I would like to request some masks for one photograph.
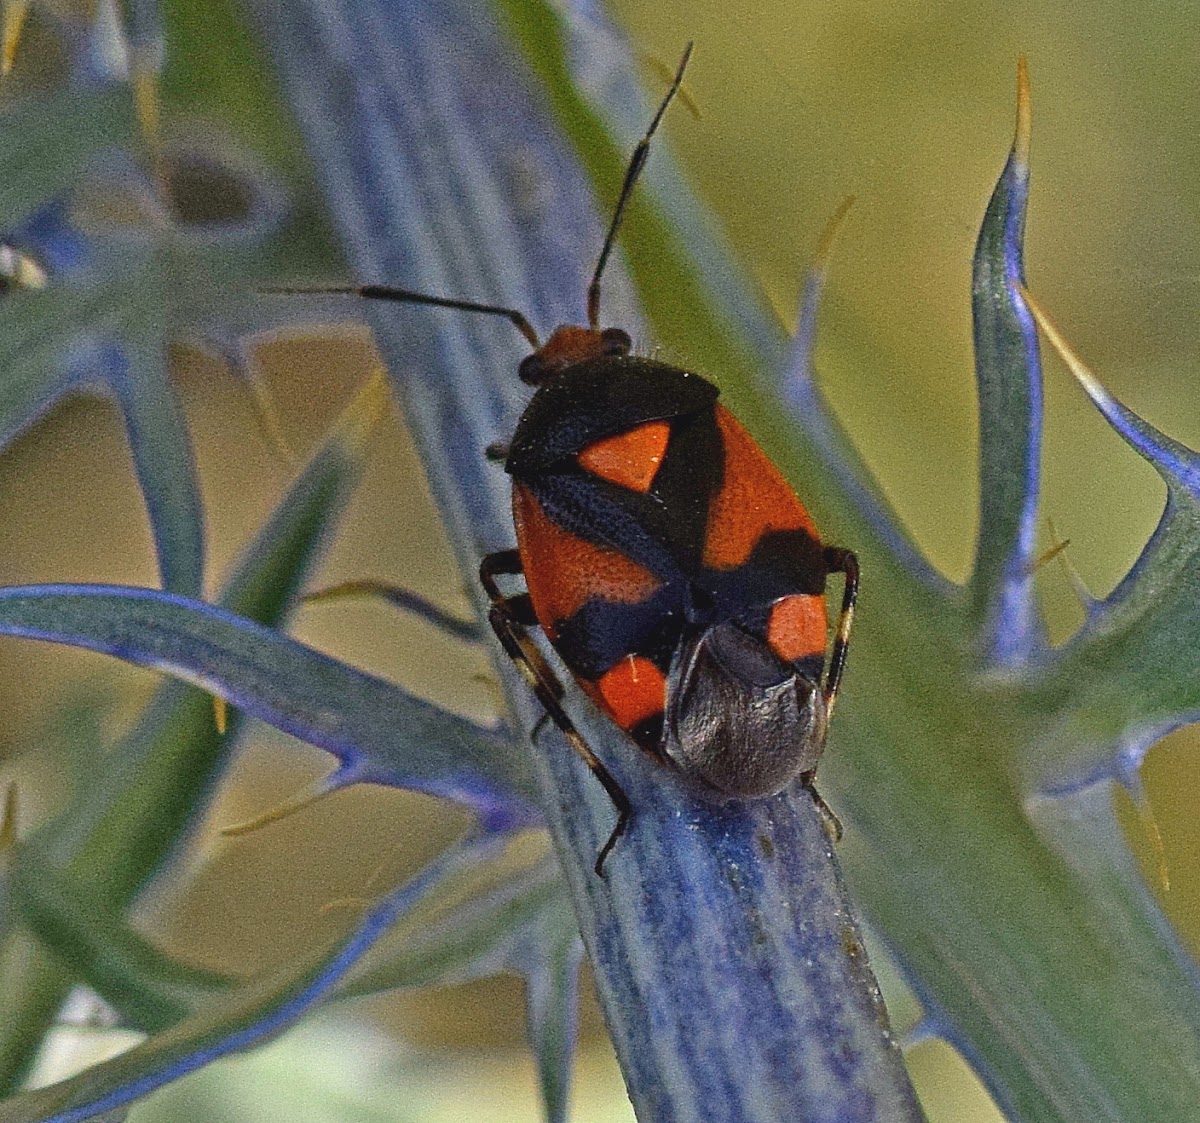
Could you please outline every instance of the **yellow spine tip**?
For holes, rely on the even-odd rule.
[[[1055,545],[1038,561],[1040,565],[1056,557],[1062,570],[1071,585],[1081,607],[1087,614],[1095,603],[1095,599],[1066,552],[1071,539],[1062,539],[1053,520],[1048,515],[1046,521],[1050,538]]]
[[[2,36],[0,43],[0,77],[8,75],[14,66],[17,51],[29,6],[29,0],[8,0],[3,5]]]
[[[365,446],[377,426],[386,413],[390,402],[390,386],[386,371],[382,366],[377,366],[345,409],[337,424],[337,431],[343,442],[351,448],[358,449]]]
[[[0,855],[12,850],[15,846],[17,839],[18,800],[16,783],[11,783],[6,790],[3,808],[0,814]]]
[[[1029,564],[1029,573],[1034,573],[1046,566],[1050,562],[1061,555],[1070,545],[1070,539],[1057,541]]]
[[[1048,341],[1089,396],[1100,409],[1106,411],[1111,404],[1112,399],[1089,368],[1069,345],[1044,309],[1024,285],[1016,284],[1016,288]]]
[[[316,787],[307,789],[290,799],[248,820],[221,828],[219,833],[224,837],[236,837],[252,833],[266,826],[284,819],[316,802],[328,793],[327,786],[323,783]]]
[[[387,587],[384,583],[370,579],[355,579],[324,587],[305,594],[300,599],[302,603],[311,604],[341,599],[385,594]]]
[[[1170,888],[1169,872],[1162,835],[1140,777],[1133,784],[1127,786],[1156,861],[1159,882],[1164,893],[1169,892]]]
[[[223,736],[227,732],[228,718],[228,710],[226,700],[220,696],[212,695],[212,706],[215,726],[218,734]]]
[[[669,86],[674,80],[677,67],[664,61],[661,57],[648,51],[639,51],[639,58],[642,62],[655,72],[656,76],[661,79],[664,86]],[[677,92],[677,96],[679,101],[694,119],[700,119],[701,112],[686,83],[681,83]],[[687,48],[690,56],[692,45],[689,41]]]
[[[268,388],[256,373],[251,373],[247,381],[253,411],[271,448],[285,467],[290,468],[296,466],[297,458],[287,439],[282,422]]]
[[[318,916],[324,916],[336,911],[348,909],[358,911],[362,911],[369,907],[372,903],[371,899],[351,896],[346,896],[329,901],[319,907]]]
[[[827,267],[845,219],[857,198],[852,194],[845,197],[826,224],[817,248],[812,267],[813,272],[825,273]]]
[[[1016,125],[1013,146],[1013,154],[1018,164],[1024,169],[1028,169],[1031,143],[1031,97],[1028,67],[1025,55],[1018,56],[1017,77],[1017,104]]]
[[[157,153],[160,139],[160,110],[156,75],[148,69],[138,68],[134,76],[133,87],[136,110],[140,125],[152,149]]]

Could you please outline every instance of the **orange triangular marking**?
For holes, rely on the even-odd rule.
[[[670,424],[665,421],[651,421],[591,444],[579,454],[578,461],[587,471],[620,486],[643,493],[648,491],[662,463],[670,433]]]

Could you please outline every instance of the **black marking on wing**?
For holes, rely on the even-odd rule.
[[[648,493],[638,493],[586,472],[574,459],[522,480],[550,519],[565,530],[597,546],[616,550],[669,583],[698,572],[709,508],[723,481],[722,443],[712,410],[705,413],[673,420],[663,462]]]
[[[646,657],[666,675],[685,625],[682,588],[677,584],[662,587],[654,596],[643,602],[631,604],[612,602],[597,598],[590,599],[567,620],[556,622],[555,648],[573,673],[586,680],[595,681],[629,654]]]

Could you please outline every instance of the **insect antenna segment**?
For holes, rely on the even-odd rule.
[[[259,289],[262,293],[296,295],[351,295],[366,299],[418,304],[506,317],[530,344],[535,353],[541,349],[541,340],[526,315],[512,308],[456,298],[450,298],[379,284],[361,285],[272,286]],[[693,49],[693,42],[687,42],[672,81],[646,131],[638,143],[628,164],[611,221],[587,291],[587,317],[589,329],[599,331],[599,309],[601,277],[609,259],[629,200],[647,160],[650,143],[668,108],[678,92]]]
[[[508,319],[536,351],[540,346],[539,337],[526,316],[517,310],[501,306],[453,298],[446,298],[404,289],[376,284],[363,285],[293,286],[265,287],[260,289],[261,293],[292,295],[351,295],[366,299],[418,304],[500,316]]]
[[[685,47],[673,79],[646,131],[636,147],[627,167],[613,215],[587,293],[587,316],[589,328],[597,330],[599,325],[600,280],[615,242],[629,199],[647,160],[651,140],[658,128],[669,106],[681,87],[683,76],[693,50],[694,43],[689,41]]]

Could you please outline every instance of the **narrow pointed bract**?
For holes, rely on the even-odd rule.
[[[1042,398],[1040,358],[1036,329],[1015,286],[1024,281],[1023,242],[1030,173],[1031,107],[1027,67],[1022,57],[1018,66],[1016,130],[1009,158],[989,202],[975,251],[972,300],[980,424],[980,525],[969,589],[971,609],[979,635],[979,653],[984,662],[1005,665],[1022,663],[1040,640],[1040,626],[1033,600],[1032,575],[1040,481]]]
[[[1113,428],[1136,451],[1154,467],[1168,484],[1184,488],[1200,501],[1200,454],[1168,436],[1140,417],[1110,394],[1096,376],[1071,347],[1045,311],[1028,290],[1020,286],[1020,291],[1035,317],[1039,326],[1093,403]]]
[[[493,837],[486,836],[455,845],[413,879],[374,902],[346,937],[303,958],[303,962],[272,971],[232,991],[223,1001],[212,1002],[196,1014],[115,1058],[69,1079],[9,1098],[2,1105],[4,1123],[81,1123],[129,1104],[164,1084],[217,1059],[275,1037],[332,992],[393,924],[448,878],[494,852],[501,844]]]
[[[1137,767],[1150,747],[1164,734],[1200,717],[1200,663],[1192,637],[1200,632],[1200,546],[1196,531],[1200,523],[1200,454],[1161,432],[1108,392],[1068,342],[1033,294],[1022,291],[1041,329],[1099,411],[1124,441],[1153,466],[1167,486],[1166,500],[1158,526],[1131,569],[1106,598],[1091,605],[1084,628],[1038,670],[1037,691],[1055,699],[1072,682],[1078,695],[1069,700],[1106,734],[1088,740],[1045,758],[1042,788],[1070,788],[1072,775],[1080,781],[1104,772],[1127,786],[1131,769]]]
[[[871,478],[870,473],[827,403],[817,381],[813,360],[821,303],[835,246],[855,198],[847,195],[826,224],[801,291],[796,330],[777,380],[778,391],[795,424],[809,437],[859,515],[902,566],[904,574],[918,580],[937,596],[948,597],[953,588],[926,560],[903,527],[902,521]]]

